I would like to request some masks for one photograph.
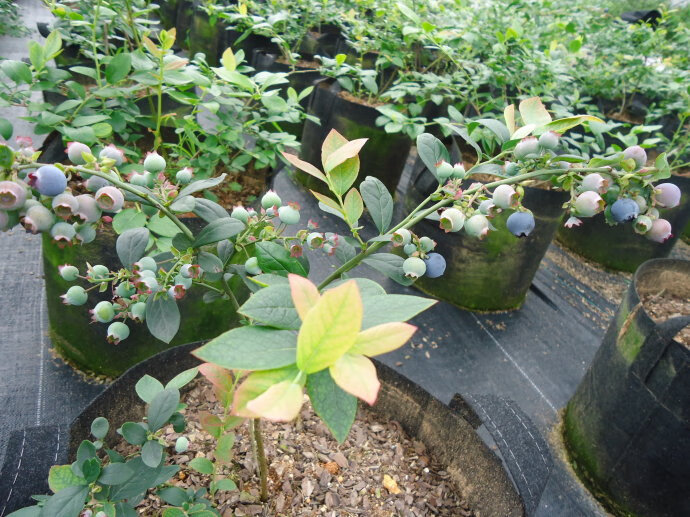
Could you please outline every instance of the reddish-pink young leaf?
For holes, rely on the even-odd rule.
[[[360,354],[371,357],[389,352],[398,348],[405,344],[412,336],[417,329],[417,326],[402,322],[391,322],[369,328],[359,333],[354,346],[347,352],[351,354]]]
[[[375,366],[372,361],[363,355],[355,355],[347,353],[342,356],[334,365],[330,367],[330,372],[333,379],[340,388],[372,405],[375,403],[380,387],[380,383],[377,377]]]
[[[344,162],[348,159],[356,156],[367,141],[367,138],[362,138],[351,141],[340,147],[334,152],[329,155],[324,165],[324,169],[326,173],[330,172],[336,167]]]
[[[335,129],[331,129],[331,130],[325,139],[322,145],[322,164],[325,168],[325,164],[329,156],[333,153],[339,148],[348,143],[348,140]]]
[[[311,308],[318,302],[320,295],[316,286],[306,278],[299,275],[289,274],[288,278],[291,290],[292,299],[299,316],[303,320]]]
[[[231,372],[227,369],[212,363],[204,363],[199,366],[200,373],[213,385],[215,395],[223,407],[228,407],[231,402],[233,395],[233,388],[234,380]]]
[[[212,436],[217,439],[220,437],[222,430],[223,425],[219,417],[208,412],[203,412],[199,414],[199,419],[202,429],[203,429]]]
[[[327,183],[326,176],[320,170],[310,163],[300,159],[296,156],[285,152],[283,152],[283,157],[287,160],[293,165],[299,169],[317,178],[322,181]]]
[[[247,407],[248,410],[268,420],[280,422],[285,422],[290,421],[297,417],[302,406],[303,402],[303,395],[302,386],[290,380],[285,380],[272,386],[258,397],[248,402]]]

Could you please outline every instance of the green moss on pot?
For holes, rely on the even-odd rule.
[[[133,365],[165,349],[200,339],[210,339],[239,324],[238,317],[230,301],[220,299],[206,305],[202,299],[204,290],[198,288],[192,289],[178,303],[182,317],[179,332],[171,343],[167,344],[151,336],[145,324],[130,324],[130,336],[116,346],[106,341],[107,324],[92,323],[88,309],[109,296],[92,289],[89,293],[89,300],[85,306],[65,306],[60,298],[74,283],[63,280],[58,271],[58,266],[67,263],[77,266],[83,274],[87,262],[93,265],[100,264],[115,268],[121,267],[115,253],[115,234],[104,231],[93,243],[61,249],[47,236],[43,236],[43,257],[50,336],[56,350],[70,362],[85,371],[101,375],[116,377]],[[239,300],[245,299],[247,295],[240,278],[232,278],[230,284]]]

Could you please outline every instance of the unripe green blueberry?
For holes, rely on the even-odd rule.
[[[261,202],[262,207],[266,210],[275,206],[279,208],[282,204],[280,197],[272,190],[270,190],[262,197]]]
[[[186,452],[188,448],[189,444],[189,442],[187,438],[183,436],[181,436],[176,440],[175,447],[175,451],[179,454]]]
[[[410,243],[412,238],[411,232],[408,229],[402,228],[393,233],[392,240],[395,246],[404,246]]]
[[[313,249],[317,249],[323,247],[325,242],[323,234],[316,232],[312,232],[307,235],[306,241],[309,247]]]
[[[456,163],[453,167],[453,171],[452,178],[455,179],[464,179],[467,173],[462,163]]]
[[[134,287],[131,283],[127,281],[123,281],[117,285],[114,292],[118,296],[122,298],[128,298],[132,296],[136,293],[136,289]]]
[[[646,234],[653,226],[653,222],[651,218],[645,215],[641,215],[636,218],[634,222],[633,227],[636,233],[642,234]]]
[[[111,322],[115,315],[114,307],[112,303],[107,301],[101,301],[91,310],[93,320],[102,323],[106,323]]]
[[[182,277],[192,279],[200,277],[201,273],[201,269],[199,265],[185,264],[180,268],[180,274]]]
[[[96,202],[101,210],[114,213],[120,211],[124,204],[124,195],[119,189],[113,186],[107,186],[97,190],[95,197]]]
[[[592,173],[584,177],[582,181],[580,186],[580,190],[584,192],[589,191],[595,192],[601,194],[605,193],[607,191],[609,184],[608,180],[601,175],[597,173]]]
[[[134,302],[129,308],[130,315],[133,320],[138,322],[142,322],[145,320],[146,312],[146,302]]]
[[[139,277],[145,277],[157,279],[157,272],[146,269],[137,269],[137,273]]]
[[[239,205],[239,206],[234,207],[231,213],[231,217],[241,221],[246,224],[249,218],[249,214],[247,210],[243,206]]]
[[[138,261],[134,263],[135,267],[142,271],[146,270],[156,272],[158,268],[156,261],[151,257],[143,257]]]
[[[650,217],[652,219],[657,219],[661,216],[657,208],[652,207],[648,209],[646,215]]]
[[[59,217],[65,220],[69,219],[78,212],[79,202],[70,192],[64,192],[54,197],[52,201],[52,207],[55,214]]]
[[[425,274],[426,270],[426,266],[425,261],[418,257],[408,257],[403,263],[403,271],[406,277],[409,278],[415,279]]]
[[[66,151],[69,159],[73,164],[78,165],[82,165],[86,163],[86,161],[82,155],[85,154],[91,154],[91,149],[86,145],[82,143],[78,142],[69,142],[67,145]]]
[[[666,241],[672,237],[672,229],[671,225],[669,221],[664,219],[657,219],[652,222],[651,229],[647,232],[646,237],[655,242],[662,243]]]
[[[79,286],[71,286],[65,294],[61,296],[63,303],[67,305],[80,306],[85,304],[88,298],[88,294],[83,287]]]
[[[53,239],[60,245],[64,245],[71,244],[73,240],[76,236],[76,231],[71,224],[64,222],[58,222],[51,227],[50,232]]]
[[[186,185],[192,180],[193,176],[193,169],[189,167],[185,167],[176,173],[176,181],[180,184]]]
[[[463,212],[456,208],[452,207],[444,210],[440,216],[440,226],[446,233],[451,232],[456,232],[462,229],[465,223],[465,216]]]
[[[43,206],[40,201],[37,200],[33,198],[27,198],[27,199],[22,207],[18,212],[19,217],[24,217],[27,213],[30,208],[34,206]]]
[[[119,167],[124,162],[125,158],[124,152],[116,147],[115,145],[111,144],[102,149],[99,154],[99,158],[102,159],[106,158],[114,161],[115,166]]]
[[[102,214],[100,209],[95,199],[91,196],[87,194],[82,194],[75,197],[78,203],[76,215],[83,223],[94,223],[98,222]]]
[[[584,217],[590,217],[598,213],[603,210],[605,205],[604,201],[598,193],[591,191],[587,191],[579,194],[574,203],[574,207],[577,215]]]
[[[187,278],[179,274],[175,276],[174,281],[176,285],[181,285],[186,289],[192,288],[191,287],[193,283],[193,279],[191,278]]]
[[[612,204],[617,200],[620,195],[620,187],[615,184],[611,184],[606,191],[602,196],[606,204]]]
[[[144,171],[143,173],[133,172],[129,177],[129,182],[134,185],[141,186],[149,187],[153,185],[153,175],[148,171]]]
[[[409,256],[417,252],[417,246],[412,243],[408,243],[410,244],[406,244],[403,248],[404,253]]]
[[[88,178],[84,184],[85,188],[90,192],[97,192],[101,188],[112,184],[107,180],[98,176],[92,176]]]
[[[487,218],[482,214],[475,214],[466,221],[464,227],[466,233],[471,236],[477,237],[482,240],[487,234],[489,229],[489,222]]]
[[[257,275],[262,273],[262,272],[259,266],[257,257],[250,257],[245,263],[244,265],[247,273],[253,275]]]
[[[87,270],[87,277],[90,281],[95,283],[105,281],[109,277],[110,273],[109,269],[105,265],[96,264],[98,265],[91,266],[91,268]]]
[[[125,323],[121,322],[113,322],[108,326],[107,333],[107,340],[109,343],[117,345],[121,341],[129,337],[130,332],[129,328]]]
[[[631,159],[635,162],[636,170],[641,168],[645,166],[647,161],[647,155],[645,150],[641,146],[636,145],[626,148],[623,152],[625,159]]]
[[[678,186],[672,183],[662,183],[655,186],[653,197],[655,203],[660,206],[666,208],[673,208],[679,205],[681,198],[681,192]]]
[[[143,292],[149,294],[155,293],[161,290],[158,282],[156,277],[152,275],[147,275],[145,276],[140,276],[136,283],[138,289]],[[146,271],[141,272],[145,273]]]
[[[90,243],[94,241],[97,235],[96,229],[93,225],[89,224],[84,224],[74,223],[73,225],[76,231],[76,237],[82,244],[86,244]]]
[[[50,230],[54,224],[55,218],[51,211],[42,205],[38,204],[28,209],[22,223],[25,229],[35,234],[41,232],[46,232]]]
[[[300,211],[291,206],[287,205],[285,206],[281,206],[278,210],[278,215],[282,223],[287,225],[291,225],[298,224],[300,219]]]
[[[166,166],[166,162],[164,158],[154,151],[147,153],[143,163],[145,170],[155,174],[164,170]]]
[[[636,195],[632,198],[638,206],[639,210],[641,213],[646,211],[647,209],[647,202],[645,198],[640,195]]]
[[[532,136],[527,136],[529,137],[524,138],[517,144],[513,150],[513,154],[517,160],[523,160],[529,158],[538,156],[539,148],[539,143],[536,137]]]
[[[79,272],[77,267],[70,265],[66,264],[58,267],[59,274],[64,280],[70,282],[74,281],[78,278]]]
[[[520,169],[518,164],[514,162],[507,161],[504,163],[504,167],[505,175],[508,176],[513,176],[518,174]]]
[[[63,192],[67,186],[67,179],[63,171],[52,165],[45,165],[28,175],[29,181],[29,185],[37,190],[41,195],[53,197]]]
[[[517,206],[519,195],[511,185],[500,185],[493,191],[493,203],[500,208],[505,209]]]
[[[500,210],[495,204],[493,200],[488,199],[481,202],[478,208],[479,212],[489,217],[493,217],[497,212],[500,212]]]
[[[449,162],[443,161],[438,165],[436,167],[436,175],[440,181],[445,181],[453,175],[453,167]]]
[[[424,252],[429,252],[433,250],[436,246],[436,242],[430,238],[425,236],[419,239],[419,243],[420,249]]]
[[[6,211],[18,210],[18,209],[22,208],[26,201],[27,197],[27,192],[25,188],[17,182],[11,181],[0,181],[0,209]]]
[[[544,133],[539,137],[538,142],[539,146],[543,149],[548,150],[554,150],[558,146],[559,142],[560,135],[553,131],[549,131]]]

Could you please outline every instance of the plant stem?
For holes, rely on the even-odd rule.
[[[231,289],[226,279],[223,276],[222,281],[223,288],[225,292],[229,297],[236,311],[238,311],[240,307],[240,304],[239,304],[237,299]]]
[[[255,451],[259,473],[261,487],[260,488],[260,500],[264,503],[268,501],[268,489],[267,484],[268,466],[263,445],[263,440],[261,432],[261,420],[257,418],[252,420],[252,428],[253,444],[255,447]]]

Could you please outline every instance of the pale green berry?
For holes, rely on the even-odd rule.
[[[468,235],[482,239],[487,235],[489,228],[489,222],[485,215],[481,214],[475,214],[467,220],[464,226],[465,231]]]
[[[280,198],[273,190],[270,190],[262,197],[261,202],[262,207],[267,210],[275,206],[278,207],[282,206],[282,202]]]
[[[410,278],[415,279],[423,275],[426,271],[426,266],[425,261],[418,257],[408,257],[403,263],[403,271],[406,277]]]
[[[94,223],[98,221],[102,215],[99,207],[95,199],[91,195],[84,194],[76,196],[78,203],[78,208],[76,214],[79,219],[84,223]]]
[[[68,142],[66,150],[68,157],[71,162],[76,165],[82,165],[86,163],[82,155],[84,154],[91,155],[91,149],[86,145],[82,143],[78,142]]]
[[[300,212],[292,206],[287,205],[285,206],[281,206],[278,210],[278,215],[282,223],[287,225],[291,225],[298,224],[300,219]]]
[[[247,224],[249,217],[249,213],[244,207],[240,205],[233,208],[231,213],[231,217],[241,221]]]
[[[52,201],[52,208],[55,214],[59,217],[66,220],[70,219],[74,215],[78,212],[79,202],[70,192],[63,192],[54,197]]]
[[[150,187],[153,183],[153,176],[149,171],[145,171],[142,173],[135,172],[131,174],[129,178],[129,182],[134,185],[141,186]]]
[[[136,290],[130,282],[125,281],[118,284],[114,291],[116,295],[122,298],[128,298],[132,296],[136,293]]]
[[[186,289],[192,288],[191,287],[193,283],[193,279],[184,277],[182,274],[179,274],[175,276],[174,281],[176,285],[181,285]]]
[[[649,217],[645,215],[641,215],[636,218],[633,224],[634,231],[640,234],[645,234],[651,229],[653,224],[653,220]]]
[[[110,144],[102,149],[99,154],[99,158],[102,159],[106,158],[114,161],[116,166],[120,166],[125,160],[124,152],[112,144]]]
[[[250,257],[244,264],[246,270],[248,274],[257,275],[262,273],[262,272],[259,266],[257,257]]]
[[[109,212],[117,212],[121,210],[125,201],[123,193],[117,188],[113,186],[105,186],[98,190],[95,195],[95,199],[100,209]]]
[[[188,448],[189,444],[189,442],[187,438],[183,436],[181,436],[176,440],[175,447],[175,451],[179,454],[186,452]]]
[[[492,201],[499,208],[505,209],[517,206],[519,197],[518,194],[512,186],[508,185],[500,185],[494,189]]]
[[[408,229],[402,228],[394,232],[392,239],[394,245],[399,246],[403,246],[408,244],[411,242],[412,236],[411,232]]]
[[[436,174],[439,180],[444,181],[451,177],[454,171],[452,165],[445,161],[442,161],[436,168]]]
[[[166,166],[166,162],[164,158],[154,151],[154,152],[147,153],[143,163],[145,170],[155,174],[164,170]]]
[[[61,296],[64,304],[69,305],[80,306],[85,304],[88,298],[88,294],[83,287],[79,286],[71,286],[65,294]]]
[[[436,242],[430,238],[425,236],[419,239],[419,241],[420,249],[424,252],[428,252],[432,251],[435,247],[436,246]]]
[[[27,190],[23,186],[16,182],[12,181],[0,181],[0,209],[8,211],[20,209],[25,204],[27,197]]]
[[[73,240],[76,236],[76,231],[72,225],[68,223],[64,222],[58,222],[52,226],[50,231],[51,235],[56,242],[60,245],[64,245],[71,244]]]
[[[94,320],[102,323],[106,323],[111,322],[115,315],[114,305],[110,302],[106,301],[100,301],[94,308],[91,312]]]
[[[523,160],[528,158],[537,157],[539,150],[539,143],[536,137],[531,136],[524,138],[515,146],[513,151],[514,155],[517,160]]]
[[[55,220],[54,216],[51,211],[42,205],[38,204],[30,207],[27,211],[22,222],[25,229],[35,234],[41,232],[48,232],[52,227]]]
[[[66,264],[58,267],[60,276],[66,281],[70,282],[74,281],[78,278],[79,272],[77,267],[70,265]]]
[[[155,260],[151,257],[143,257],[138,261],[134,263],[137,268],[142,271],[146,270],[156,272],[158,268]]]
[[[130,331],[129,327],[125,323],[121,322],[114,322],[109,325],[107,332],[107,338],[108,342],[113,344],[117,344],[121,341],[129,337]]]
[[[417,252],[417,247],[414,243],[409,243],[404,246],[403,250],[405,254],[409,256]]]
[[[76,238],[83,244],[87,244],[93,242],[96,238],[97,234],[96,229],[93,225],[89,224],[84,224],[74,223],[73,225],[76,231]]]
[[[647,154],[645,150],[641,147],[636,145],[626,148],[623,152],[625,159],[631,159],[634,161],[636,169],[644,167],[647,161]]]
[[[193,177],[193,170],[189,167],[185,167],[177,172],[175,177],[177,182],[184,185],[189,183]]]
[[[87,276],[91,282],[100,282],[104,281],[109,277],[110,273],[109,269],[103,265],[93,265],[87,272]]]
[[[142,322],[145,320],[146,310],[146,302],[136,302],[129,306],[129,311],[133,320],[138,322]]]
[[[451,207],[443,211],[440,216],[440,227],[446,232],[456,232],[462,229],[465,222],[465,216],[463,212],[457,208]]]
[[[456,163],[453,167],[453,171],[452,178],[457,179],[464,179],[467,173],[462,163]]]
[[[544,133],[539,137],[538,142],[539,146],[543,149],[548,150],[554,150],[558,146],[559,142],[560,135],[553,131],[549,131]]]
[[[593,191],[587,191],[580,194],[576,199],[574,203],[574,207],[576,212],[576,215],[584,217],[590,217],[598,213],[604,209],[605,202],[604,201],[599,194]]]

